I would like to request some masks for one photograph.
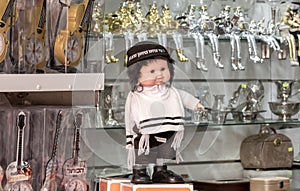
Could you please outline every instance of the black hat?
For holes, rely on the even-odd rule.
[[[150,41],[143,41],[141,42],[140,42],[131,47],[127,52],[127,67],[128,67],[139,61],[145,60],[148,59],[161,57],[166,58],[169,62],[174,63],[174,61],[170,56],[166,48],[163,46],[157,43]]]

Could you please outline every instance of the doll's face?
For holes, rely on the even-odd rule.
[[[170,72],[168,67],[168,63],[166,60],[160,59],[155,59],[147,64],[147,65],[142,66],[141,70],[140,71],[139,83],[143,86],[146,87],[150,87],[156,85],[160,85],[165,83],[169,81],[170,79]]]

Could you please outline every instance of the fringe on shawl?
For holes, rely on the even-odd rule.
[[[183,139],[184,134],[184,130],[180,131],[177,131],[174,138],[172,145],[171,143],[171,148],[173,148],[176,152],[176,162],[179,163],[181,161],[183,161],[183,159],[179,151],[180,146]]]
[[[127,155],[128,153],[127,160],[127,166],[128,170],[132,170],[133,166],[135,163],[135,150],[133,145],[130,145],[131,147],[127,149]]]
[[[139,144],[138,155],[140,155],[144,153],[146,154],[144,155],[148,155],[150,151],[149,134],[143,134],[140,139]]]

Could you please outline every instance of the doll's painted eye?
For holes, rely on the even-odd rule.
[[[165,71],[166,68],[161,68],[161,71]]]
[[[151,70],[150,73],[154,73],[155,71],[156,70]]]

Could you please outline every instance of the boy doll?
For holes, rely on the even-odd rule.
[[[133,172],[132,183],[150,183],[151,179],[146,172],[146,165],[151,164],[155,164],[151,182],[162,183],[184,183],[183,178],[167,169],[164,162],[171,159],[179,159],[179,148],[183,137],[184,125],[184,107],[194,110],[199,108],[204,110],[204,106],[193,96],[185,91],[179,90],[172,86],[174,74],[174,61],[170,56],[166,48],[154,42],[148,41],[143,41],[136,44],[127,51],[127,72],[131,88],[126,101],[125,110],[126,142],[126,148],[128,151],[128,168],[133,167]]]

